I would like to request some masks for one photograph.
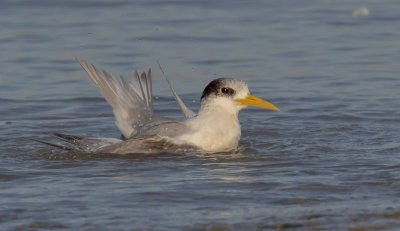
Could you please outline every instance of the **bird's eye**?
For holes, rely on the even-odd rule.
[[[236,92],[231,88],[225,88],[225,87],[221,89],[221,92],[226,95],[232,95]]]

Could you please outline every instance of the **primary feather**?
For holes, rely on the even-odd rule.
[[[174,89],[172,84],[166,76],[163,69],[162,68],[159,62],[157,62],[159,67],[169,86],[177,102],[179,107],[180,107],[181,111],[184,115],[188,119],[193,117],[196,116],[196,113],[195,113],[189,108],[185,105],[183,101],[180,97],[176,92]]]
[[[151,122],[152,118],[152,94],[151,69],[147,73],[143,72],[140,76],[136,71],[134,74],[134,78],[127,80],[123,76],[115,77],[103,70],[97,69],[94,65],[90,64],[83,60],[77,59],[78,62],[87,73],[90,79],[105,99],[112,107],[117,126],[125,138],[133,137],[138,134],[141,126],[146,123]]]

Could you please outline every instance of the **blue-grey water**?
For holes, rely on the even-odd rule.
[[[396,0],[374,0],[232,1],[160,1],[94,0],[90,1],[2,0],[0,7],[0,230],[348,230],[353,231],[400,230],[400,3]],[[281,108],[280,113],[248,108],[241,113],[242,135],[239,151],[232,153],[199,155],[191,153],[148,155],[92,155],[60,151],[29,140],[35,138],[47,140],[55,132],[86,136],[119,137],[111,109],[88,80],[85,73],[74,60],[75,56],[86,59],[115,74],[129,75],[133,70],[153,69],[156,113],[183,119],[156,64],[158,59],[176,88],[192,109],[197,109],[202,88],[212,79],[223,76],[230,76],[247,81],[254,95],[270,100]],[[370,11],[369,17],[352,17],[353,9],[366,6]]]

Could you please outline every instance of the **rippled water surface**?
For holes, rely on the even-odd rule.
[[[0,5],[0,230],[297,230],[400,230],[400,17],[400,3],[394,0],[336,1],[123,1],[100,0],[94,1],[23,1],[4,0]],[[231,76],[246,81],[255,95],[268,99],[280,107],[280,112],[249,109],[241,112],[242,136],[239,151],[232,153],[199,155],[193,153],[146,155],[93,155],[59,151],[35,142],[31,138],[47,139],[53,131],[85,136],[118,137],[111,110],[87,79],[85,74],[74,60],[74,55],[84,58],[113,73],[129,74],[134,70],[153,69],[156,112],[164,116],[182,118],[156,64],[159,60],[179,93],[193,109],[197,109],[200,92],[209,81],[219,76]],[[370,17],[358,18],[352,16],[352,10],[364,6],[369,7]]]

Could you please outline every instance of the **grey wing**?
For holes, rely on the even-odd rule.
[[[170,119],[162,118],[158,118],[157,120],[153,120],[153,121],[142,125],[139,130],[138,135],[132,138],[143,137],[145,137],[157,135],[162,137],[166,137],[171,138],[178,136],[190,131],[190,128],[188,127],[183,123],[179,121]]]
[[[131,137],[136,135],[141,125],[157,119],[156,117],[151,116],[153,112],[152,107],[152,93],[151,70],[146,73],[144,71],[140,76],[136,71],[131,79],[127,79],[121,76],[112,76],[104,70],[98,69],[93,65],[77,58],[76,59],[77,61],[87,73],[90,79],[102,95],[111,106],[116,120],[116,125],[122,133],[124,137]]]
[[[166,76],[159,62],[157,60],[157,63],[159,67],[171,90],[182,112],[186,118],[191,118],[197,115],[195,113],[189,108],[188,108],[176,92],[173,87],[171,83],[167,77]]]

